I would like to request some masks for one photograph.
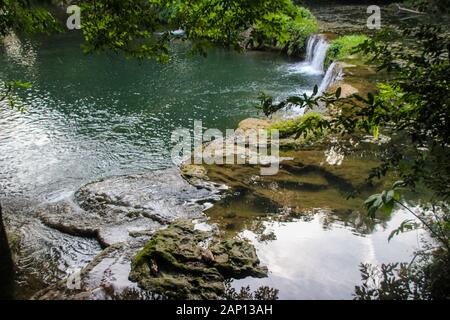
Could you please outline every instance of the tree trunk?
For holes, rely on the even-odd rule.
[[[2,212],[2,208],[0,204],[0,300],[13,299],[14,295],[14,271],[12,257],[5,230],[3,222]]]

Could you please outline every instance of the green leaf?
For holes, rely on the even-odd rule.
[[[396,236],[402,233],[418,229],[420,226],[417,222],[411,219],[409,219],[402,222],[399,227],[391,232],[388,238],[388,241],[390,241]]]
[[[368,99],[367,101],[369,105],[373,105],[373,104],[375,100],[375,98],[373,94],[372,93],[368,93]]]
[[[373,131],[374,139],[377,140],[378,140],[379,136],[379,128],[381,127],[377,126],[374,126]]]
[[[313,91],[313,96],[317,95],[318,91],[318,85],[315,85]]]

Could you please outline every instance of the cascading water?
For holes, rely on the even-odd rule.
[[[342,75],[342,71],[338,64],[334,62],[329,66],[326,72],[324,72],[324,68],[327,51],[329,47],[329,44],[326,39],[319,35],[314,35],[309,38],[307,43],[305,60],[290,69],[295,73],[299,73],[313,75],[325,75],[322,80],[318,89],[318,95],[323,94],[329,86],[340,79]],[[282,111],[283,117],[290,118],[303,115],[306,109],[295,105],[290,105]],[[308,91],[303,91],[302,93],[306,92],[308,94],[313,93]]]
[[[329,48],[329,43],[323,38],[319,36],[313,36],[309,41],[313,42],[312,48],[313,48],[311,57],[309,57],[310,61],[309,61],[313,70],[317,70],[318,72],[323,73],[324,71],[324,64],[328,48]]]
[[[329,47],[329,43],[322,36],[316,35],[312,35],[308,40],[306,51],[305,61],[302,62],[293,67],[292,69],[300,73],[313,74],[319,75],[324,73],[324,64],[326,56],[327,51]]]
[[[341,68],[339,68],[337,63],[333,62],[328,68],[322,81],[320,87],[319,85],[318,95],[319,95],[325,92],[330,85],[339,80],[342,76],[342,72]]]

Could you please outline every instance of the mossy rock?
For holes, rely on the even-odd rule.
[[[259,261],[254,247],[249,243],[240,239],[230,239],[222,240],[216,235],[206,232],[196,230],[190,221],[176,221],[166,229],[158,231],[140,252],[133,259],[130,276],[130,280],[137,282],[141,288],[153,293],[159,294],[170,299],[219,299],[225,292],[224,281],[231,278],[242,278],[250,276],[257,277],[263,277],[267,275],[267,270],[259,265]]]

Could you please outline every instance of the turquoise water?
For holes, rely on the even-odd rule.
[[[207,57],[192,57],[184,44],[173,44],[173,60],[165,65],[148,61],[142,62],[129,60],[110,54],[85,56],[79,48],[79,37],[66,35],[29,42],[11,38],[5,54],[0,54],[0,80],[17,79],[33,82],[32,89],[20,95],[27,107],[27,112],[23,114],[3,108],[0,112],[0,178],[1,194],[8,196],[37,196],[51,198],[74,190],[85,182],[116,174],[127,174],[168,167],[173,165],[170,159],[171,144],[170,139],[172,130],[182,127],[193,128],[193,120],[202,120],[204,128],[234,129],[238,122],[248,117],[257,116],[257,97],[261,91],[280,97],[310,89],[321,80],[321,76],[312,76],[289,73],[289,67],[296,62],[276,54],[253,52],[243,54],[219,49],[210,51]]]

